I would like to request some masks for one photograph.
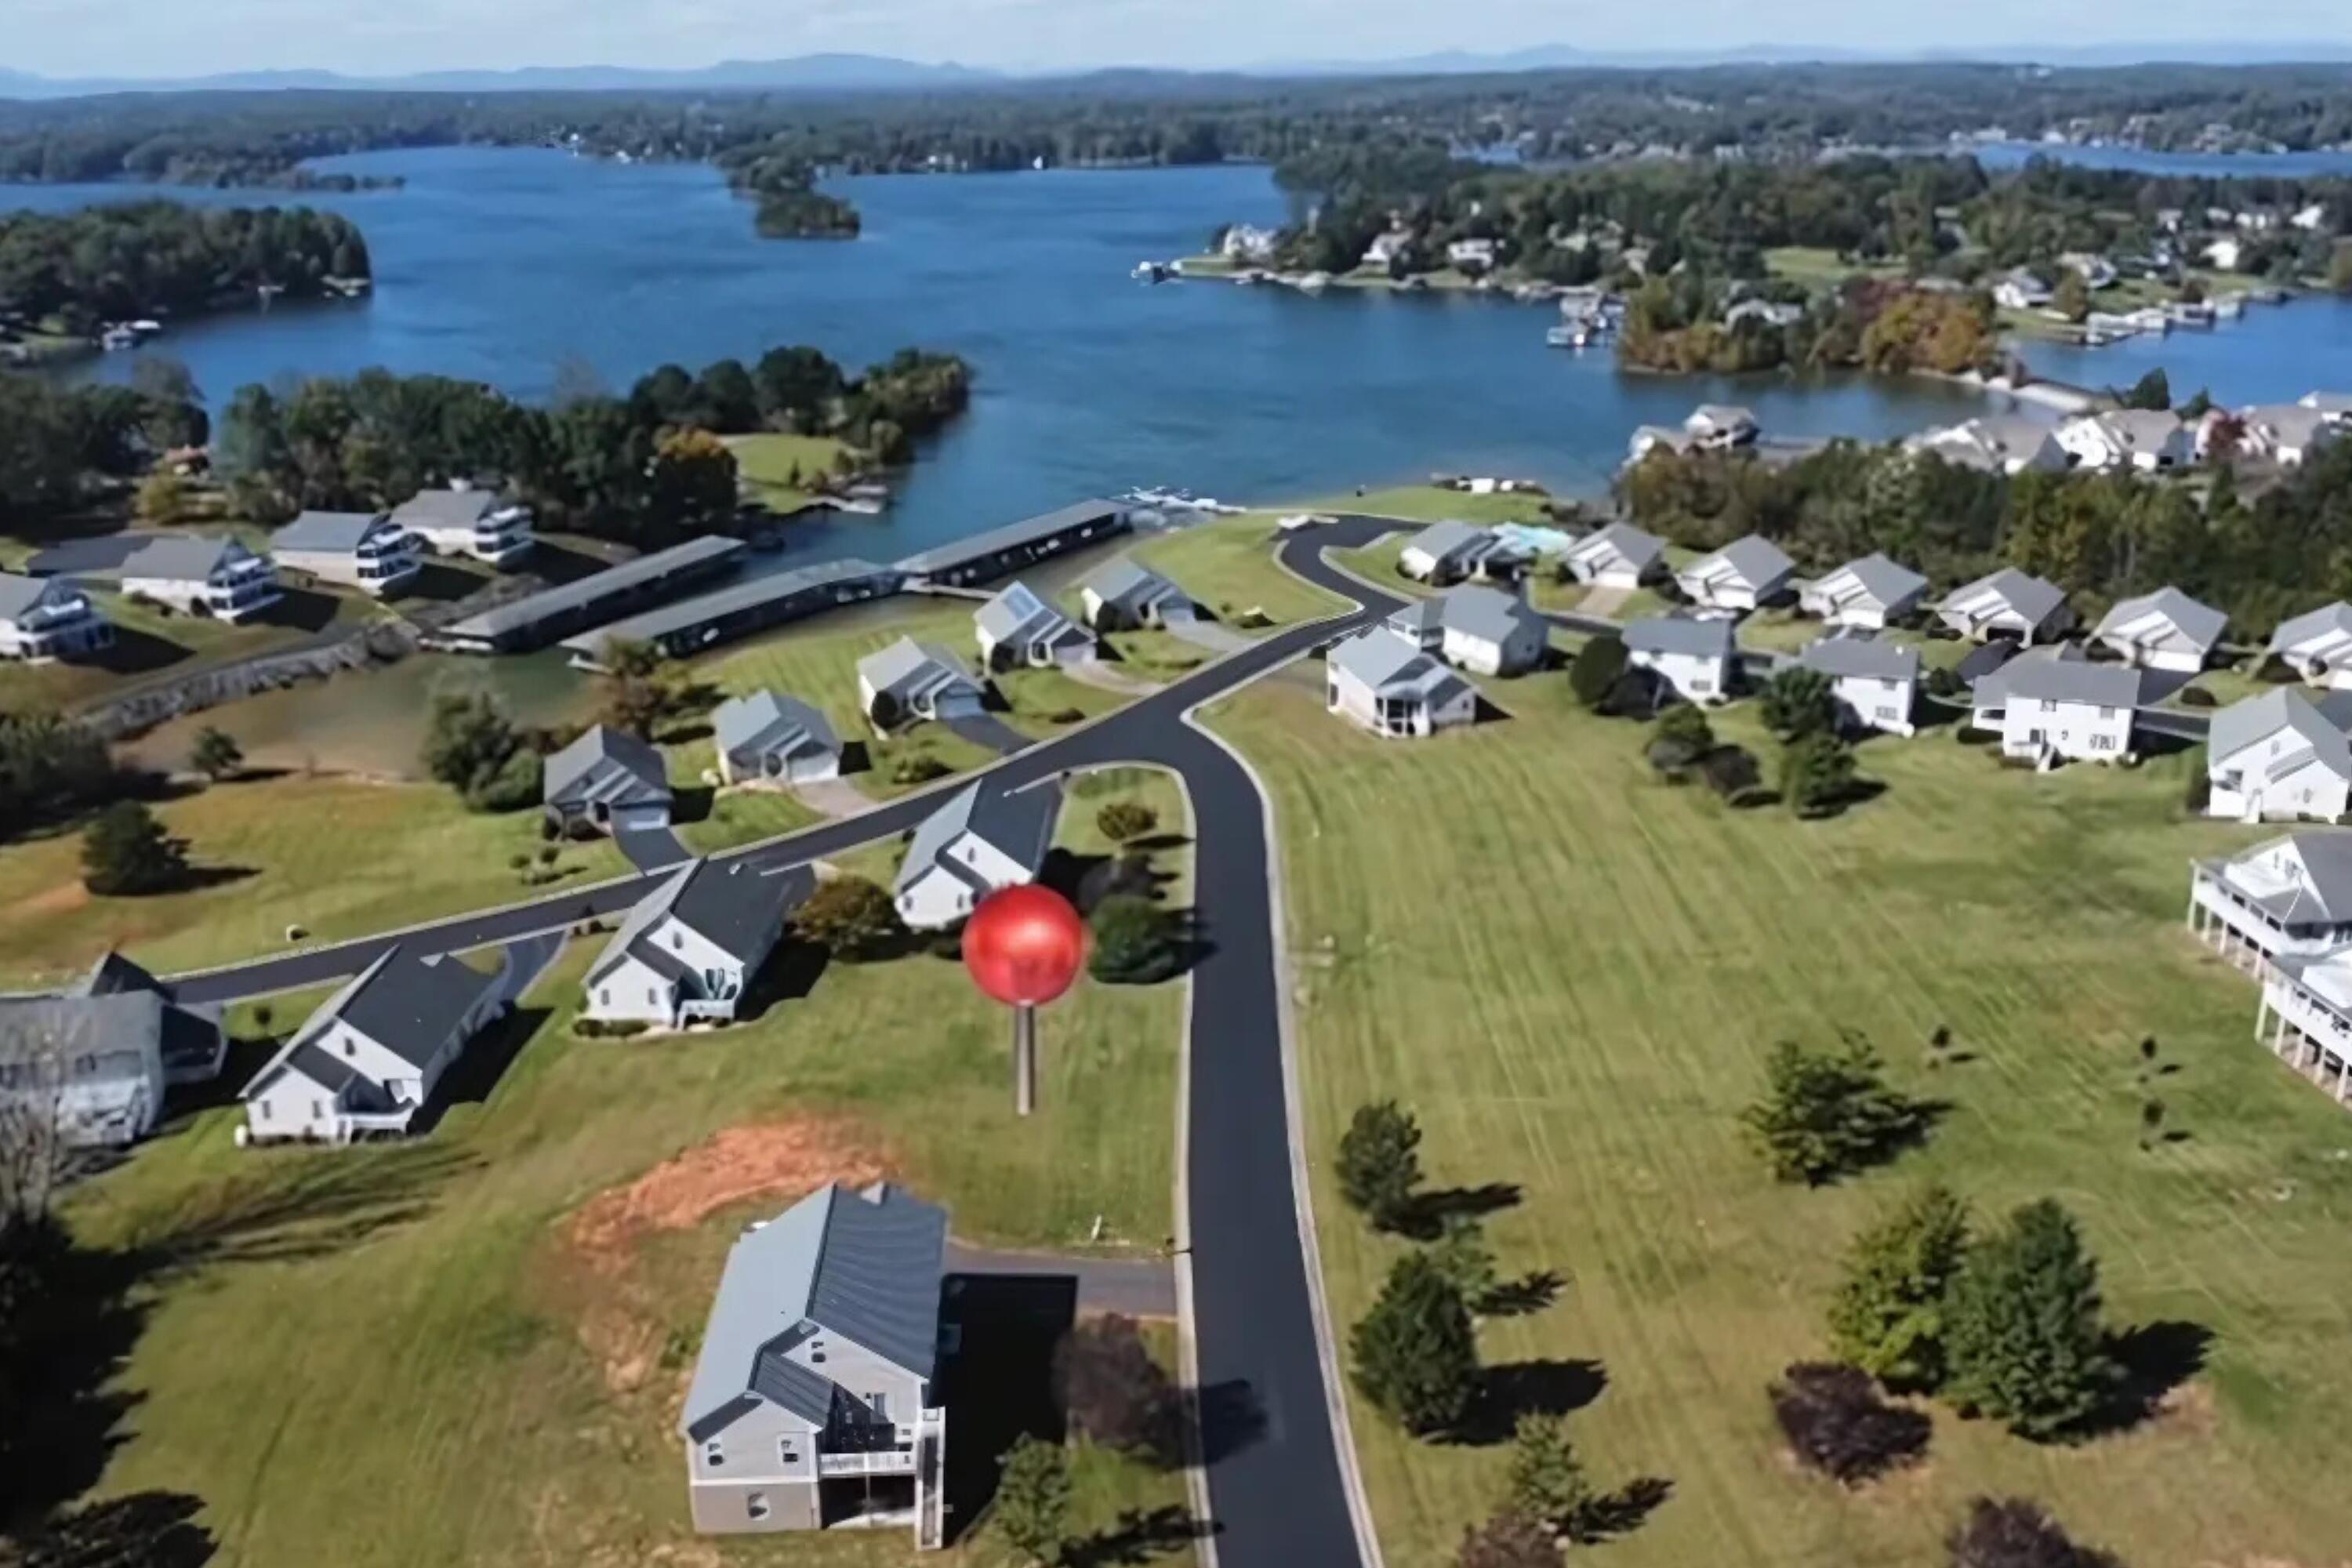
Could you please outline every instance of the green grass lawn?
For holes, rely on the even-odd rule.
[[[1141,538],[1131,550],[1135,559],[1169,578],[1195,601],[1229,624],[1255,610],[1277,626],[1345,611],[1346,604],[1282,570],[1274,561],[1272,542],[1276,536],[1278,512],[1265,511],[1223,518],[1192,527]]]
[[[144,1321],[113,1383],[134,1404],[98,1489],[103,1494],[161,1487],[202,1497],[224,1561],[257,1568],[475,1563],[570,1564],[894,1563],[912,1556],[903,1531],[698,1542],[688,1533],[674,1419],[723,1255],[740,1226],[828,1177],[884,1170],[950,1207],[959,1237],[1006,1246],[1075,1248],[1101,1217],[1107,1247],[1158,1249],[1171,1233],[1177,991],[1080,986],[1046,1014],[1042,1109],[1025,1123],[1012,1115],[1007,1016],[978,996],[955,962],[929,955],[824,969],[808,991],[732,1029],[682,1037],[595,1040],[572,1036],[568,1019],[592,946],[577,943],[525,1008],[526,1041],[503,1074],[411,1144],[239,1152],[227,1109],[187,1118],[74,1194],[68,1217],[83,1238],[156,1258],[137,1293]],[[1118,1511],[1181,1506],[1182,1478],[1078,1446],[1073,1459],[1076,1529],[1103,1531]],[[667,1163],[671,1178],[653,1223],[590,1233],[573,1223],[583,1205]],[[1009,1557],[985,1531],[961,1558],[992,1568]],[[305,998],[277,998],[275,1027],[292,1027]]]
[[[736,457],[740,479],[772,510],[790,511],[804,504],[812,492],[805,480],[834,473],[839,458],[850,448],[837,437],[770,432],[725,437],[723,442]]]
[[[2180,930],[2186,862],[2264,831],[2182,818],[2180,761],[2137,770],[2010,771],[1942,731],[1864,746],[1861,768],[1886,791],[1833,820],[1801,825],[1777,808],[1729,811],[1702,788],[1654,782],[1635,727],[1578,711],[1558,676],[1512,683],[1509,721],[1413,744],[1370,739],[1328,719],[1310,692],[1263,682],[1211,714],[1264,773],[1277,799],[1313,1180],[1334,1318],[1343,1341],[1401,1244],[1371,1234],[1337,1201],[1330,1151],[1357,1105],[1392,1095],[1418,1110],[1433,1185],[1512,1184],[1519,1197],[1488,1222],[1506,1275],[1549,1268],[1567,1280],[1557,1305],[1483,1327],[1484,1360],[1590,1384],[1573,1363],[1596,1362],[1605,1385],[1571,1421],[1580,1455],[1603,1488],[1645,1474],[1672,1479],[1672,1499],[1606,1553],[1616,1564],[1916,1567],[1971,1494],[2027,1494],[2131,1563],[2334,1563],[2352,1531],[2333,1441],[2352,1394],[2342,1330],[2351,1292],[2352,1121],[2250,1039],[2257,994]],[[2138,1429],[2072,1447],[2039,1447],[1939,1411],[1926,1468],[1854,1494],[1792,1469],[1771,1426],[1763,1389],[1787,1362],[1824,1352],[1823,1309],[1847,1237],[1881,1205],[1932,1174],[1954,1184],[1988,1216],[2042,1194],[2061,1197],[2084,1222],[2116,1325],[2191,1321],[2212,1331],[2206,1370]],[[1850,1184],[1811,1192],[1771,1184],[1736,1122],[1774,1041],[1832,1044],[1844,1027],[1874,1038],[1901,1087],[1950,1102],[1927,1147]],[[1354,1427],[1390,1562],[1441,1563],[1502,1484],[1504,1448],[1412,1442],[1359,1402]],[[2168,1126],[2188,1135],[2150,1153],[2137,1148],[2137,1046],[2159,1039]],[[1930,1073],[1925,1042],[1942,1026],[1967,1061]],[[1718,730],[1763,752],[1750,710],[1718,715]]]
[[[1854,276],[1882,278],[1901,276],[1905,269],[1900,263],[1887,262],[1866,263],[1844,258],[1832,248],[1793,246],[1767,248],[1762,258],[1770,276],[1795,281],[1814,289],[1830,289]]]
[[[509,862],[541,849],[536,813],[487,816],[466,812],[450,791],[436,784],[391,785],[291,775],[215,786],[156,808],[168,831],[189,840],[192,863],[214,882],[190,891],[142,898],[93,898],[81,886],[78,833],[53,834],[0,847],[0,982],[49,981],[80,971],[111,944],[160,972],[201,967],[311,942],[352,937],[622,875],[628,865],[609,841],[564,845],[556,882],[530,886]],[[309,932],[299,944],[287,941],[291,925]]]

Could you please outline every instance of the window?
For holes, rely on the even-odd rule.
[[[267,1121],[270,1119],[273,1108],[270,1102],[265,1099],[257,1102],[260,1120]]]
[[[609,987],[599,989],[598,997],[600,1005],[609,1005],[611,1002],[611,993]]]
[[[877,1420],[886,1422],[889,1420],[887,1394],[881,1392],[876,1392],[867,1395],[874,1414]]]
[[[752,1491],[746,1496],[747,1515],[753,1521],[763,1520],[769,1516],[770,1508],[765,1492]]]
[[[716,1438],[706,1441],[704,1448],[704,1459],[707,1467],[714,1468],[724,1467],[725,1458],[722,1440]]]
[[[794,1438],[791,1436],[785,1436],[779,1439],[779,1452],[781,1462],[788,1466],[799,1463]]]
[[[2116,710],[2112,705],[2102,705],[2098,710],[2098,717],[2103,720],[2112,720],[2116,715]]]
[[[323,1103],[314,1099],[310,1103],[310,1117],[312,1121],[323,1120]]]
[[[356,1053],[354,1041],[347,1036],[343,1040],[344,1053],[347,1058],[355,1058]]]
[[[672,942],[674,950],[682,950],[683,942],[683,934],[681,931],[674,929],[672,932]]]

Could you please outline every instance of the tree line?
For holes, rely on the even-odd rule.
[[[104,321],[155,315],[195,315],[230,301],[249,302],[262,287],[315,292],[326,278],[367,279],[370,257],[359,227],[342,216],[305,207],[218,209],[153,201],[88,208],[68,214],[0,213],[0,321],[14,316],[32,324],[54,319],[68,333],[87,334]]]

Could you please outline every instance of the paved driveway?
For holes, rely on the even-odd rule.
[[[652,872],[677,865],[692,858],[692,854],[669,827],[616,829],[614,835],[614,841],[627,859],[640,871]]]
[[[1082,1312],[1115,1312],[1136,1318],[1174,1319],[1178,1314],[1172,1265],[1165,1258],[1108,1259],[981,1249],[950,1241],[944,1264],[948,1272],[971,1275],[1067,1277],[1076,1280],[1078,1310]]]
[[[1015,730],[995,714],[980,713],[940,721],[954,733],[979,745],[995,751],[1000,756],[1009,756],[1033,744],[1029,737]]]

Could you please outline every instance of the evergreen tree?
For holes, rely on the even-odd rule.
[[[1759,712],[1765,725],[1777,733],[1790,739],[1835,731],[1837,717],[1833,689],[1830,678],[1820,670],[1792,664],[1773,673],[1760,693]]]
[[[84,831],[82,841],[83,880],[89,892],[103,896],[133,896],[167,890],[181,885],[187,876],[186,841],[170,837],[151,810],[142,803],[126,800],[114,803],[98,815]]]
[[[1357,1384],[1365,1396],[1414,1434],[1428,1435],[1452,1429],[1466,1412],[1475,1391],[1479,1365],[1470,1313],[1451,1282],[1426,1254],[1416,1250],[1396,1260],[1377,1301],[1350,1334]]]
[[[1704,710],[1694,704],[1678,703],[1664,710],[1655,721],[1646,755],[1654,768],[1669,775],[1678,775],[1685,769],[1704,759],[1716,744],[1715,734]]]
[[[1360,1106],[1339,1148],[1339,1174],[1344,1199],[1380,1229],[1395,1229],[1407,1221],[1422,1176],[1417,1152],[1421,1133],[1414,1117],[1392,1100]]]
[[[1942,1381],[1944,1317],[1948,1292],[1965,1260],[1969,1218],[1966,1204],[1942,1184],[1932,1183],[1856,1235],[1848,1250],[1845,1274],[1829,1310],[1830,1340],[1834,1353],[1893,1387],[1932,1390]]]
[[[1166,910],[1148,898],[1132,893],[1115,893],[1102,899],[1087,919],[1093,940],[1088,972],[1097,979],[1110,984],[1152,984],[1170,977],[1181,967],[1182,954]]]
[[[216,783],[242,771],[245,760],[241,749],[232,736],[216,727],[208,725],[200,731],[192,746],[190,756],[191,765]]]
[[[1024,1433],[1001,1461],[1001,1472],[992,1508],[995,1521],[1010,1545],[1034,1563],[1053,1564],[1062,1562],[1068,1542],[1068,1521],[1072,1493],[1065,1449]]]
[[[1852,749],[1832,733],[1818,731],[1797,736],[1784,746],[1780,760],[1780,788],[1784,803],[1801,817],[1817,816],[1832,811],[1852,787],[1855,771]]]
[[[1973,1245],[1951,1290],[1944,1331],[1948,1372],[1944,1391],[1958,1408],[2000,1419],[2021,1435],[2044,1439],[2077,1425],[2097,1410],[2114,1388],[2118,1369],[2106,1351],[2095,1260],[2086,1252],[2074,1220],[2060,1205],[2045,1199],[2020,1206],[2003,1227]]]
[[[1480,1220],[1472,1215],[1452,1214],[1444,1217],[1438,1238],[1429,1248],[1431,1258],[1473,1312],[1480,1312],[1496,1296],[1499,1284],[1496,1258]]]
[[[1906,1095],[1884,1083],[1879,1059],[1866,1038],[1850,1032],[1836,1050],[1811,1053],[1790,1041],[1776,1045],[1768,1059],[1765,1096],[1747,1108],[1742,1116],[1780,1181],[1818,1184],[1859,1168],[1917,1134],[1923,1125],[1923,1110]]]
[[[1565,1417],[1556,1414],[1529,1411],[1517,1421],[1502,1510],[1536,1521],[1555,1533],[1573,1539],[1585,1532],[1596,1495],[1569,1437]]]
[[[1626,653],[1621,637],[1612,632],[1592,637],[1572,660],[1570,671],[1570,689],[1581,706],[1589,710],[1599,710],[1627,668]]]
[[[1125,844],[1153,831],[1158,824],[1157,814],[1151,808],[1138,802],[1120,800],[1108,803],[1097,814],[1097,827],[1106,839],[1114,844]]]

